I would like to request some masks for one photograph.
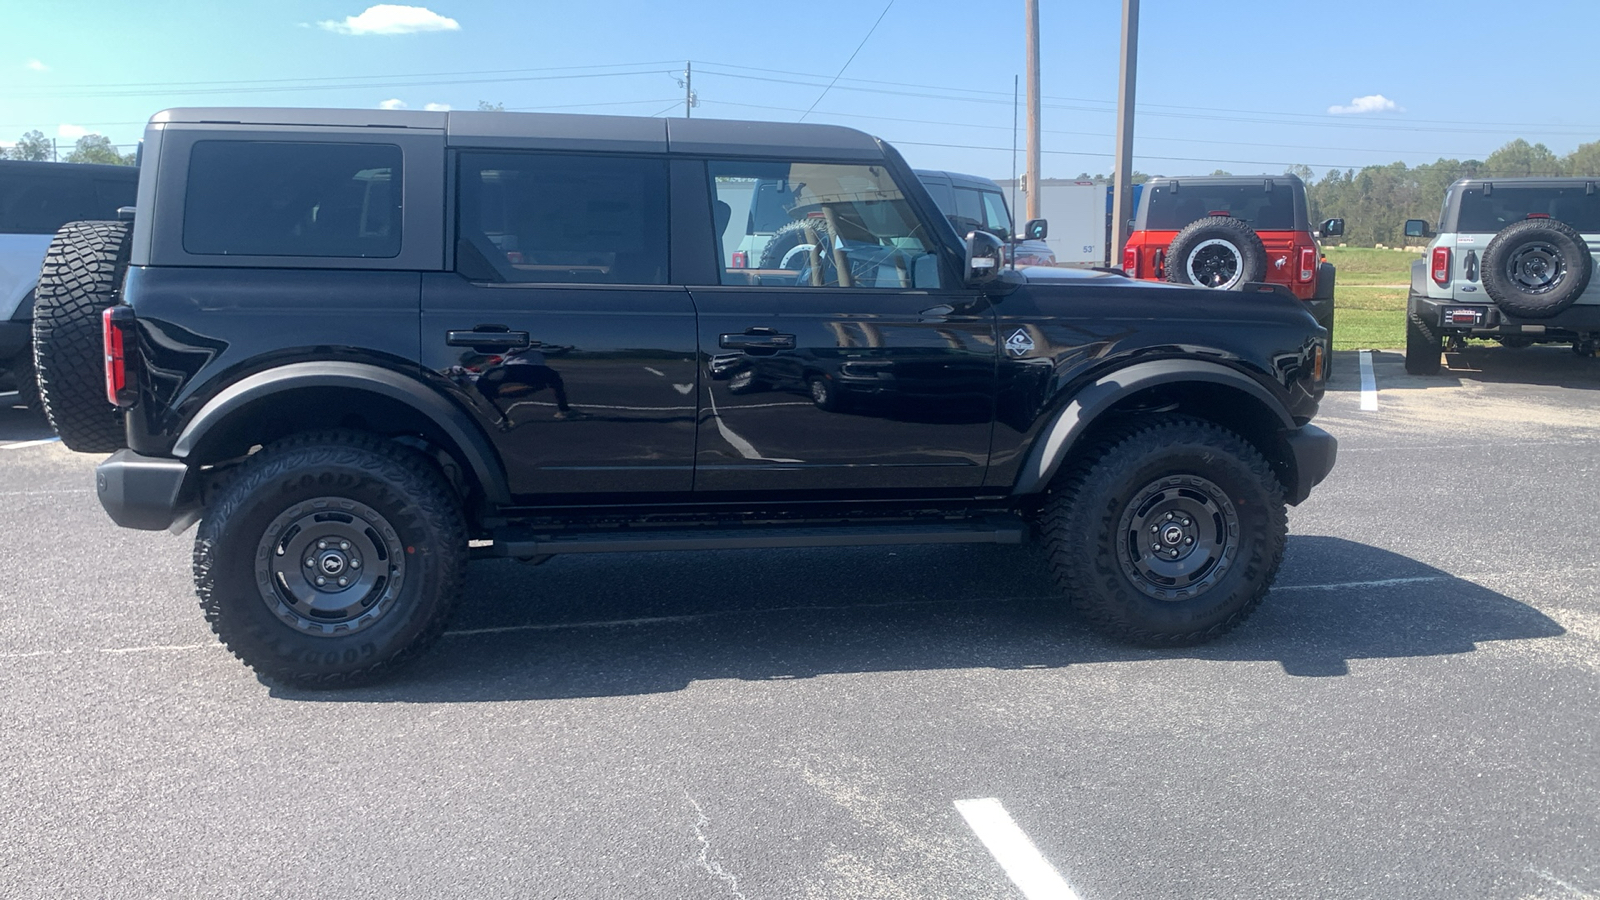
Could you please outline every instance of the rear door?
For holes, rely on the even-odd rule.
[[[630,497],[685,494],[692,488],[697,378],[694,307],[686,288],[670,286],[667,170],[665,157],[464,150],[457,155],[455,271],[423,275],[422,346],[426,364],[452,382],[460,398],[475,411],[500,450],[517,503],[550,504],[567,495]]]
[[[969,492],[982,484],[993,422],[996,349],[993,312],[978,293],[958,286],[930,231],[885,166],[791,161],[709,161],[707,171],[721,246],[745,245],[758,224],[733,218],[731,198],[771,185],[793,198],[785,213],[802,235],[782,256],[788,268],[717,267],[715,285],[692,286],[706,368],[696,468],[697,495],[748,491],[818,495],[835,490],[936,494]]]

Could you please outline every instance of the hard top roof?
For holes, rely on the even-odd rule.
[[[1600,177],[1590,176],[1525,176],[1523,177],[1475,177],[1458,179],[1451,187],[1487,184],[1502,185],[1509,187],[1573,187],[1592,183],[1600,187]]]
[[[1153,176],[1144,183],[1148,186],[1167,185],[1177,182],[1181,190],[1183,184],[1235,186],[1240,185],[1260,185],[1267,181],[1282,184],[1297,184],[1303,187],[1304,183],[1298,176],[1290,174],[1278,175],[1230,176]]]
[[[567,149],[777,157],[787,155],[847,159],[883,159],[883,149],[875,138],[857,130],[830,125],[707,119],[656,118],[491,111],[447,111],[287,108],[219,107],[167,109],[152,117],[151,124],[219,124],[400,129],[443,132],[450,147]]]

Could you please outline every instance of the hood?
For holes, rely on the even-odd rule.
[[[1097,286],[1110,288],[1125,287],[1190,290],[1189,286],[1160,282],[1136,280],[1116,271],[1080,268],[1062,267],[1030,266],[1016,270],[1028,283],[1043,284],[1075,283],[1080,284],[1093,283]]]

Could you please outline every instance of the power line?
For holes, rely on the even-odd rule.
[[[850,64],[854,60],[893,5],[894,0],[890,0],[858,45],[833,79],[812,104],[808,110],[800,116],[799,121],[803,122],[806,117],[827,94],[838,81]]]

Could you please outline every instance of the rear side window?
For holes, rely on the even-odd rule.
[[[0,233],[51,235],[68,222],[83,220],[115,220],[118,207],[134,205],[137,183],[131,178],[125,181],[80,176],[75,173],[50,172],[42,173],[14,169],[0,173]]]
[[[1581,184],[1570,187],[1510,187],[1497,185],[1486,195],[1482,185],[1463,188],[1456,231],[1463,233],[1495,233],[1509,225],[1524,220],[1531,214],[1547,216],[1561,221],[1582,233],[1591,234],[1600,233],[1600,192],[1588,194],[1586,185]]]
[[[402,150],[393,144],[238,141],[200,141],[192,147],[186,191],[183,238],[185,252],[198,255],[394,258],[400,253]]]
[[[1214,213],[1223,213],[1242,220],[1257,230],[1293,230],[1295,226],[1295,208],[1293,190],[1281,184],[1268,192],[1262,182],[1240,185],[1212,185],[1180,182],[1176,191],[1168,184],[1148,189],[1149,202],[1145,228],[1149,230],[1180,230],[1195,221]]]
[[[470,152],[461,154],[459,191],[457,270],[474,281],[525,283],[665,284],[668,279],[667,165],[663,159],[523,153]]]

